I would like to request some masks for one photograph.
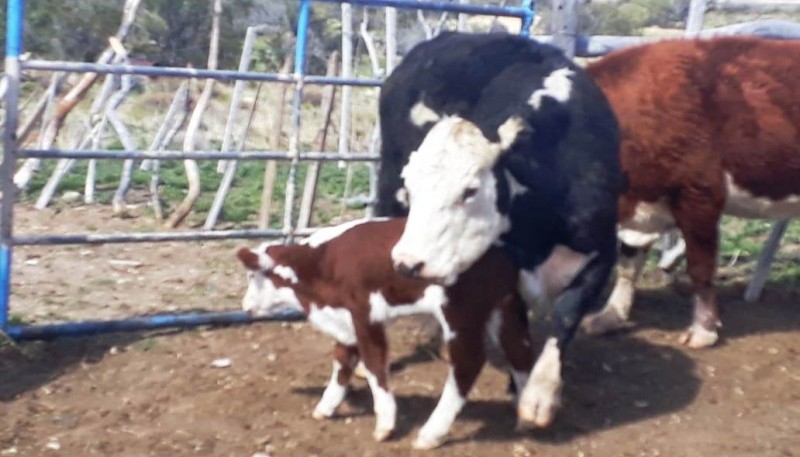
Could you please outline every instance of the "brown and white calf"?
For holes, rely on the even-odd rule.
[[[517,293],[518,270],[500,249],[492,249],[471,268],[460,275],[456,283],[448,287],[404,276],[394,271],[391,250],[403,232],[405,218],[348,223],[316,233],[302,244],[292,245],[262,244],[256,251],[242,247],[236,255],[248,270],[249,284],[243,302],[243,309],[256,314],[269,313],[289,308],[304,311],[312,326],[336,339],[333,371],[330,381],[312,415],[318,419],[331,417],[344,398],[351,376],[360,358],[366,369],[368,383],[373,396],[376,419],[374,438],[379,441],[387,439],[395,428],[396,404],[389,385],[388,366],[388,350],[385,323],[394,317],[419,313],[431,313],[440,323],[449,348],[451,368],[440,399],[434,411],[420,431],[414,444],[415,448],[433,448],[442,443],[485,362],[485,337],[500,348],[506,359],[518,392],[525,386],[533,361],[524,303]],[[534,370],[533,376],[547,376]]]
[[[661,233],[676,226],[685,238],[688,273],[695,289],[693,322],[685,336],[685,343],[692,347],[709,346],[717,342],[720,323],[713,281],[718,251],[720,218],[725,213],[741,217],[779,219],[800,216],[800,42],[744,37],[726,37],[707,40],[684,40],[661,42],[614,52],[587,67],[587,72],[595,79],[610,102],[621,127],[620,161],[630,184],[619,200],[619,237],[622,243],[616,286],[604,310],[583,323],[590,333],[601,333],[625,325],[632,307],[635,281],[643,266],[646,252]]]

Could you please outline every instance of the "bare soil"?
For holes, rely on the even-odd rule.
[[[435,405],[446,373],[446,364],[417,350],[416,324],[401,320],[391,330],[394,366],[393,385],[398,398],[399,417],[397,435],[387,443],[372,442],[371,397],[365,383],[359,379],[337,418],[322,423],[309,416],[330,375],[332,342],[304,324],[262,323],[244,326],[119,334],[28,343],[0,348],[0,455],[39,456],[250,456],[259,451],[277,456],[411,456],[410,442]],[[635,327],[628,332],[602,338],[577,337],[566,356],[564,406],[550,429],[521,433],[514,431],[514,410],[505,392],[506,376],[487,366],[453,430],[450,443],[429,455],[452,456],[655,456],[800,456],[800,289],[790,284],[769,283],[761,303],[748,305],[740,299],[747,277],[735,271],[722,270],[727,279],[719,294],[724,310],[723,342],[713,349],[693,351],[678,345],[678,337],[690,318],[689,295],[682,281],[669,284],[649,276],[634,311]],[[237,309],[245,281],[232,253],[241,241],[93,246],[19,247],[14,254],[12,316],[33,323],[129,316],[168,311]],[[21,205],[17,214],[17,233],[148,230],[156,228],[148,218],[113,219],[105,207],[36,212]],[[213,360],[230,358],[230,367],[214,368]]]

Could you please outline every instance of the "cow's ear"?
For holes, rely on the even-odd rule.
[[[259,255],[250,249],[246,247],[241,247],[237,252],[237,256],[240,261],[246,268],[250,270],[257,271],[261,269]]]

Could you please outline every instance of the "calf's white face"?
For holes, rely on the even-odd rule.
[[[243,247],[238,251],[237,256],[244,266],[248,269],[247,273],[248,283],[246,292],[242,301],[242,309],[254,315],[265,315],[288,310],[304,311],[300,302],[292,287],[277,287],[268,274],[275,274],[291,282],[294,274],[286,271],[288,267],[276,266],[274,262],[266,252],[266,246],[262,245],[255,251]]]
[[[499,128],[500,143],[491,143],[473,123],[458,117],[449,117],[440,121],[431,129],[417,151],[413,152],[402,172],[410,208],[403,235],[392,250],[392,258],[397,271],[451,285],[459,274],[471,266],[508,227],[508,221],[497,209],[496,181],[492,169],[500,154],[510,146],[525,127],[524,121],[518,118],[511,118]]]

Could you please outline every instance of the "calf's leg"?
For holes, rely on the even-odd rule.
[[[368,324],[355,326],[358,343],[358,349],[361,355],[366,371],[366,376],[373,398],[373,407],[376,417],[376,424],[373,436],[376,441],[384,441],[390,437],[395,427],[396,419],[396,402],[388,383],[389,372],[388,367],[388,345],[384,327],[380,324]]]
[[[460,328],[456,330],[456,335],[449,343],[451,367],[438,403],[433,412],[420,431],[413,445],[417,449],[432,449],[442,444],[458,414],[464,406],[468,394],[479,374],[485,362],[483,329],[477,328]]]
[[[334,351],[333,371],[329,382],[321,398],[317,404],[312,414],[312,417],[319,420],[331,417],[335,412],[336,408],[341,404],[346,395],[349,383],[359,359],[358,351],[356,347],[336,343]]]
[[[499,327],[498,337],[492,340],[499,340],[504,356],[510,366],[511,385],[516,398],[523,390],[526,384],[534,362],[525,304],[517,295],[516,296],[506,302],[500,310],[494,312],[499,312],[502,320]]]

